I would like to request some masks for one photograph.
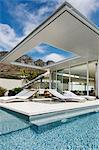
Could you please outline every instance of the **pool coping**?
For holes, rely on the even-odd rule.
[[[97,108],[95,109],[99,108],[99,104],[95,104],[95,105],[84,106],[80,107],[82,106],[79,107],[66,109],[56,110],[55,109],[48,112],[41,112],[38,114],[36,114],[32,115],[21,110],[22,111],[16,110],[18,109],[8,107],[3,105],[0,105],[0,108],[5,111],[9,113],[11,113],[18,117],[22,118],[20,119],[25,119],[26,121],[30,121],[35,119],[36,118],[41,118],[39,117],[48,115],[49,116],[53,114],[65,113],[68,112],[66,113],[73,111],[78,111],[82,109],[86,110],[90,108],[92,109],[93,107],[93,109]],[[94,111],[90,111],[93,112],[98,110],[92,110]],[[31,119],[32,118],[34,119]]]
[[[19,113],[23,113],[22,114],[30,116],[40,114],[47,113],[55,111],[65,110],[84,107],[90,106],[97,105],[99,106],[99,100],[97,99],[98,100],[84,102],[80,103],[81,102],[72,102],[56,103],[50,104],[44,103],[34,102],[30,101],[32,102],[23,102],[7,103],[0,103],[0,107],[1,107],[12,110],[13,111],[15,111]],[[41,109],[44,108],[43,110]]]

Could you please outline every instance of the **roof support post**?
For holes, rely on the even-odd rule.
[[[69,66],[69,91],[71,91],[71,68]]]
[[[63,91],[63,69],[62,71],[62,93]]]
[[[58,85],[57,80],[57,69],[56,72],[56,91],[57,89],[57,83]]]
[[[89,96],[89,65],[87,60],[87,96]]]
[[[49,89],[51,89],[51,85],[52,77],[51,71],[49,69]]]
[[[98,58],[96,65],[96,97],[99,98],[99,60]]]

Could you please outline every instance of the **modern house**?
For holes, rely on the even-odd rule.
[[[99,81],[99,30],[95,25],[91,23],[83,16],[69,4],[66,1],[56,12],[46,20],[32,32],[22,41],[17,45],[7,54],[0,60],[1,63],[17,65],[23,67],[27,67],[39,70],[43,73],[38,76],[23,86],[23,90],[14,96],[4,96],[0,97],[0,150],[9,150],[13,149],[20,150],[24,149],[29,150],[33,149],[38,150],[85,150],[83,149],[90,150],[99,150]],[[49,87],[44,87],[42,86],[35,88],[35,85],[32,89],[31,84],[38,84],[38,82],[41,86],[41,83],[45,84]],[[38,51],[42,52],[39,55],[36,50],[37,61],[35,58],[34,52],[38,45]],[[25,59],[28,56],[29,63],[27,63]],[[46,52],[48,57],[44,57]],[[23,60],[19,58],[23,56]],[[16,61],[19,59],[22,61]],[[10,80],[10,84],[13,84]],[[77,96],[81,94],[83,96]],[[40,88],[39,90],[36,88]],[[73,91],[74,93],[70,92]]]
[[[16,65],[24,66],[43,70],[48,70],[50,71],[49,80],[49,88],[54,88],[58,90],[64,91],[65,90],[75,91],[79,94],[96,95],[99,99],[99,30],[94,24],[89,21],[81,14],[74,8],[69,4],[66,2],[57,10],[46,20],[40,25],[32,32],[22,41],[11,50],[0,62],[5,63],[10,63]],[[23,64],[16,62],[15,61],[24,54],[40,44],[43,43],[47,44],[64,51],[69,51],[73,53],[73,57],[68,58],[58,62],[42,67],[34,65],[27,64]],[[60,79],[60,84],[58,84],[57,80],[59,81]]]

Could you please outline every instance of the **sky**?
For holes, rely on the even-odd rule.
[[[0,51],[9,51],[16,45],[32,31],[58,8],[64,1],[65,0],[0,0]],[[99,0],[66,0],[71,4],[98,27],[99,27]],[[72,54],[67,52],[67,55],[64,54],[64,51],[60,53],[60,51],[55,49],[53,49],[53,47],[47,45],[43,43],[44,44],[39,45],[36,47],[34,53],[33,51],[33,55],[35,59],[40,58],[41,55],[43,59],[48,60],[54,58],[52,59],[56,59],[53,61],[59,61],[66,57],[67,56],[72,56]],[[47,54],[47,49],[50,52],[48,53]],[[29,55],[31,53],[30,51]]]
[[[27,53],[26,54],[31,57],[32,57],[33,60],[36,60],[41,59],[45,62],[50,61],[48,60],[56,62],[60,61],[73,57],[77,56],[77,55],[69,51],[63,50],[55,47],[51,45],[49,45],[46,43],[42,43],[40,44]]]

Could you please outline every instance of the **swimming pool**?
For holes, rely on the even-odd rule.
[[[8,112],[2,110],[1,108],[0,111],[0,136],[4,134],[5,134],[15,131],[26,128],[30,126],[28,122],[24,120],[17,117],[10,113],[6,113]]]
[[[5,112],[1,111],[2,117],[1,117],[3,120],[4,116],[7,116],[5,120],[8,122],[8,126],[12,124],[13,127],[12,128],[16,126],[17,123],[19,128],[20,125],[20,127],[18,131],[17,128],[15,132],[13,132],[2,134],[0,136],[0,150],[99,150],[99,113],[93,113],[82,116],[76,117],[74,119],[67,123],[65,123],[61,125],[41,133],[42,134],[37,134],[29,125],[26,121],[25,123],[24,120],[22,120]],[[0,119],[0,126],[2,121]],[[4,123],[4,122],[2,123],[3,125]],[[10,122],[9,120],[10,118]],[[12,119],[12,123],[11,121]]]

